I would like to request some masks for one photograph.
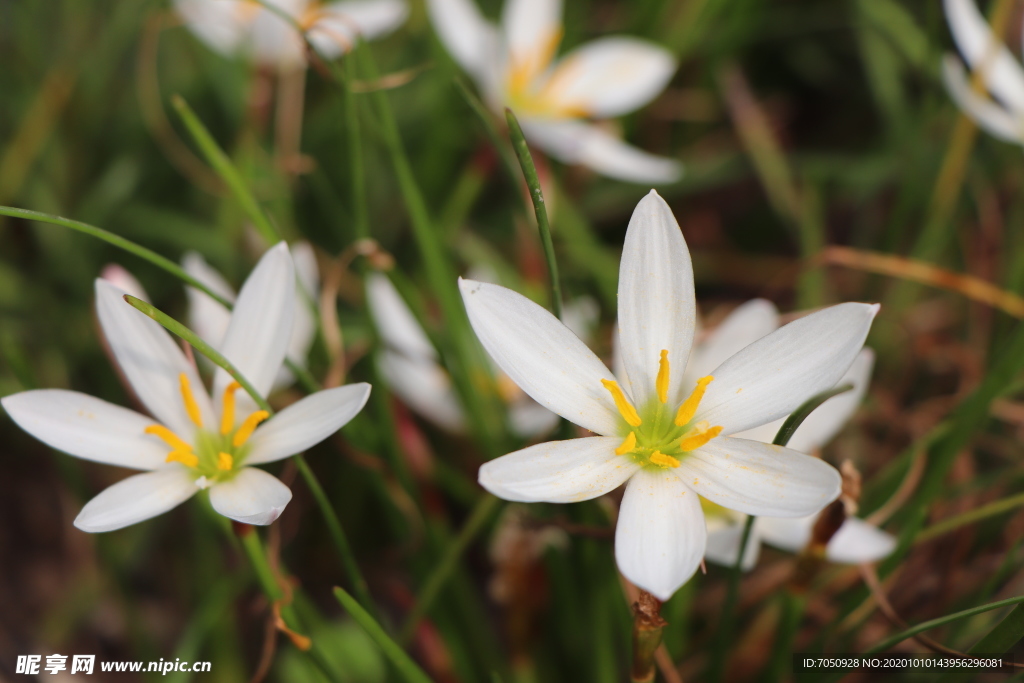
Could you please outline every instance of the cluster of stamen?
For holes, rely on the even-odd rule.
[[[625,423],[625,438],[615,452],[619,455],[629,455],[642,464],[666,468],[678,468],[686,454],[704,445],[721,433],[723,426],[712,426],[705,420],[694,422],[694,417],[709,383],[715,379],[711,376],[700,378],[691,394],[677,409],[672,419],[668,420],[668,410],[670,370],[667,350],[661,350],[659,368],[655,385],[657,397],[647,405],[642,407],[643,417],[629,400],[615,381],[601,380],[604,387],[609,391],[620,415]]]
[[[223,406],[219,434],[213,434],[204,430],[202,415],[191,389],[189,379],[184,372],[179,377],[181,395],[187,415],[198,429],[194,446],[164,425],[156,424],[146,427],[144,431],[163,440],[171,449],[165,462],[176,462],[197,471],[209,480],[225,476],[232,472],[245,454],[245,445],[259,424],[269,417],[269,413],[260,409],[248,415],[239,427],[235,430],[235,392],[242,386],[234,381],[226,387],[223,396]]]

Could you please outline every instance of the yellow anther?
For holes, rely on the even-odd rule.
[[[615,381],[602,379],[601,383],[611,394],[615,403],[616,407],[624,419],[630,426],[637,427],[641,425],[642,421],[635,409],[626,398],[621,389]]]
[[[145,428],[144,433],[154,435],[161,439],[175,451],[180,451],[188,453],[192,451],[192,446],[166,427],[158,424],[154,424]]]
[[[631,431],[619,447],[614,451],[618,455],[623,455],[632,451],[635,449],[637,440],[634,432]]]
[[[680,451],[691,451],[704,445],[719,435],[724,428],[721,426],[717,426],[701,431],[693,430],[681,439],[679,446]]]
[[[242,386],[237,382],[232,382],[226,388],[223,395],[223,407],[220,432],[225,435],[232,431],[234,427],[235,417],[235,392]]]
[[[219,470],[228,471],[233,468],[233,458],[230,454],[223,452],[218,452],[218,458],[217,467]]]
[[[670,368],[667,350],[662,350],[660,355],[659,368],[658,374],[656,380],[656,387],[659,399],[662,404],[667,403],[670,374]]]
[[[696,387],[691,394],[680,407],[673,423],[678,426],[683,426],[692,420],[705,393],[708,384],[714,379],[713,376],[705,376],[697,381]]]
[[[178,462],[189,467],[195,467],[198,463],[198,457],[193,453],[186,451],[181,451],[175,450],[167,455],[165,462]]]
[[[180,383],[180,388],[187,414],[191,420],[197,427],[202,428],[203,425],[200,410],[192,393],[189,380],[186,373],[180,373],[179,377]]]
[[[238,429],[233,438],[232,445],[237,448],[241,446],[246,442],[258,425],[269,417],[268,411],[259,410],[249,415]]]
[[[659,466],[675,468],[680,466],[680,461],[676,458],[662,453],[656,450],[650,455],[650,462]]]

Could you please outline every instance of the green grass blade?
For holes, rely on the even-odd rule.
[[[336,599],[348,613],[367,633],[377,644],[385,655],[392,663],[407,683],[431,683],[431,679],[422,670],[404,651],[400,646],[391,639],[380,625],[361,607],[357,601],[340,587],[335,587],[334,592]]]

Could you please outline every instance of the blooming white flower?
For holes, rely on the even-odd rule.
[[[1024,143],[1024,70],[1020,63],[994,35],[973,0],[944,0],[945,13],[954,39],[964,58],[973,71],[980,73],[988,97],[975,93],[963,64],[956,56],[946,55],[943,62],[943,75],[949,92],[960,108],[980,126],[996,137],[1011,142]]]
[[[305,51],[302,39],[293,26],[277,14],[253,0],[175,0],[175,7],[193,33],[214,50],[226,55],[244,52],[260,63],[289,67],[305,65]],[[390,33],[403,23],[408,13],[408,8],[404,0],[345,0],[325,3],[318,0],[269,0],[269,4],[290,16],[306,31],[310,41],[326,58],[334,58],[348,51],[357,38],[370,39]]]
[[[556,61],[555,57],[562,35],[562,0],[505,0],[500,28],[485,19],[472,0],[427,0],[427,6],[435,29],[454,59],[473,77],[490,106],[499,110],[507,105],[515,112],[529,140],[564,162],[583,164],[604,175],[629,181],[649,183],[675,182],[681,176],[681,165],[675,160],[655,156],[627,144],[586,119],[608,119],[629,113],[648,103],[663,90],[676,70],[676,61],[668,51],[647,41],[621,36],[601,38],[576,49]]]
[[[17,425],[48,445],[80,458],[144,471],[109,487],[87,503],[74,522],[77,527],[90,533],[115,530],[164,513],[207,487],[213,508],[221,514],[244,523],[266,525],[277,519],[292,496],[290,490],[275,477],[253,466],[280,460],[308,449],[337,431],[361,410],[371,392],[369,384],[356,384],[317,392],[293,404],[270,419],[223,369],[216,370],[212,398],[202,385],[196,368],[163,327],[123,301],[124,291],[104,279],[96,279],[97,315],[111,350],[130,385],[151,417],[78,392],[54,389],[28,391],[4,397],[0,402]],[[291,328],[295,283],[294,267],[286,245],[282,243],[266,252],[242,288],[220,350],[263,396],[267,393],[285,356]]]
[[[413,410],[435,424],[451,432],[462,433],[466,431],[466,418],[458,395],[441,363],[435,348],[388,277],[380,273],[370,273],[366,281],[368,306],[384,346],[378,359],[381,373],[393,391]],[[559,417],[524,394],[499,368],[495,370],[498,391],[508,407],[509,426],[513,433],[522,438],[536,437],[550,432],[557,424]],[[580,336],[591,326],[597,308],[592,300],[584,298],[567,305],[564,312],[565,324]]]
[[[687,377],[697,377],[710,371],[725,358],[777,329],[779,325],[778,312],[770,302],[756,298],[738,307],[695,347],[686,370]],[[845,374],[835,385],[852,383],[852,390],[828,400],[805,419],[788,443],[789,449],[812,454],[829,442],[855,412],[866,392],[874,362],[874,353],[869,349],[863,349]],[[860,519],[848,518],[827,546],[827,559],[841,563],[874,562],[888,555],[895,547],[895,538]],[[807,545],[817,514],[804,517],[790,518],[757,517],[752,527],[743,561],[744,570],[752,568],[757,563],[761,542],[792,552],[799,552]],[[735,565],[747,515],[702,501],[708,521],[708,541],[705,556],[709,561],[730,566]],[[784,418],[735,435],[743,438],[770,443],[784,422]]]
[[[683,237],[668,205],[653,191],[639,203],[629,223],[620,267],[618,335],[624,373],[617,378],[578,338],[548,312],[517,293],[498,286],[463,280],[460,285],[471,323],[484,346],[506,374],[539,404],[600,436],[538,444],[482,465],[478,480],[489,492],[508,500],[524,502],[573,502],[597,497],[628,481],[620,509],[615,544],[617,564],[627,579],[664,601],[694,573],[705,553],[706,526],[698,495],[729,509],[756,515],[799,517],[817,512],[840,494],[841,475],[827,463],[792,450],[731,436],[787,415],[807,397],[833,386],[860,351],[878,306],[845,302],[795,321],[742,349],[692,385],[685,385],[683,376],[694,334],[696,314],[691,260]]]

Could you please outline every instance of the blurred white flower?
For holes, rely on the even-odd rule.
[[[305,65],[305,50],[302,38],[291,24],[274,12],[251,0],[174,0],[175,7],[193,33],[214,50],[226,55],[244,53],[261,63],[286,67]],[[345,0],[325,3],[318,0],[267,0],[269,4],[291,17],[306,31],[309,39],[323,56],[332,59],[348,51],[357,38],[372,39],[392,32],[404,22],[409,10],[404,0]]]
[[[453,433],[464,433],[467,427],[465,413],[447,372],[442,366],[436,350],[388,277],[380,273],[371,273],[367,279],[367,303],[384,346],[378,359],[381,374],[395,393],[413,410],[435,424]],[[523,392],[499,369],[494,368],[498,392],[508,407],[509,427],[520,438],[533,438],[550,432],[557,425],[558,416],[541,406]],[[588,298],[581,298],[565,306],[564,315],[566,325],[582,338],[587,337],[597,317],[596,303]]]
[[[695,347],[687,371],[687,376],[695,377],[708,372],[723,359],[775,330],[779,324],[778,312],[770,302],[758,298],[741,305],[728,316]],[[828,443],[856,411],[867,389],[874,362],[874,352],[866,348],[859,353],[847,372],[835,385],[852,383],[852,390],[828,400],[804,421],[789,441],[788,448],[805,453],[813,453]],[[891,553],[897,543],[892,536],[859,519],[849,517],[827,545],[827,560],[842,563],[874,562]],[[758,517],[753,524],[742,566],[748,570],[756,564],[762,542],[792,552],[799,552],[808,544],[816,515],[800,518]],[[708,542],[705,556],[709,561],[729,566],[735,565],[747,515],[703,501],[708,521]],[[742,438],[771,443],[784,421],[784,418],[735,435]]]
[[[668,183],[678,180],[683,169],[677,161],[652,155],[630,145],[586,119],[609,119],[637,110],[661,93],[676,70],[675,58],[666,50],[648,41],[620,36],[600,38],[555,59],[562,36],[562,0],[505,0],[500,27],[486,20],[472,0],[427,0],[427,6],[435,29],[454,59],[474,78],[490,106],[500,111],[506,105],[515,112],[529,141],[567,163],[582,164],[606,176],[641,183]]]
[[[270,419],[224,370],[216,370],[211,397],[177,343],[160,325],[123,301],[125,291],[105,280],[96,279],[97,314],[105,336],[123,374],[151,417],[72,390],[33,390],[4,397],[0,403],[20,427],[48,445],[80,458],[143,471],[107,488],[85,505],[74,524],[86,532],[103,532],[122,528],[166,512],[207,487],[214,510],[243,523],[265,525],[277,519],[292,496],[290,490],[274,476],[252,466],[277,461],[308,449],[334,433],[360,411],[370,394],[369,384],[356,384],[318,392],[298,401]],[[231,317],[220,350],[263,396],[269,391],[285,355],[291,331],[295,284],[294,266],[285,243],[268,250],[244,284]]]
[[[975,93],[962,61],[953,55],[946,55],[943,62],[943,75],[949,92],[963,112],[991,134],[1009,142],[1024,143],[1024,67],[995,36],[973,0],[943,0],[947,20],[958,48],[972,71],[980,74],[985,94]]]
[[[792,322],[736,353],[692,385],[683,380],[696,326],[692,265],[685,241],[668,205],[653,191],[639,203],[629,223],[620,266],[618,335],[623,371],[617,378],[575,335],[543,308],[504,287],[464,280],[459,283],[473,329],[498,366],[532,398],[550,410],[600,436],[539,444],[504,456],[480,467],[479,483],[494,495],[518,502],[572,502],[598,497],[627,482],[618,520],[615,545],[617,564],[627,579],[664,601],[695,572],[705,554],[706,528],[699,496],[730,509],[753,515],[803,517],[820,510],[840,494],[840,473],[823,461],[791,450],[733,436],[789,414],[808,396],[834,386],[859,353],[878,307],[853,302],[834,306]]]

